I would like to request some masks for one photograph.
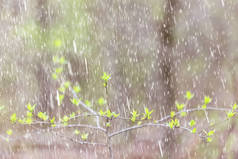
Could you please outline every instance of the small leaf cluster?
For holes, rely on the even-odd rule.
[[[111,112],[111,111],[112,110],[108,109],[105,111],[103,111],[102,108],[99,112],[99,115],[102,116],[106,116],[108,118],[112,118],[112,117],[116,118],[121,114],[118,113],[117,115],[115,112]]]
[[[206,109],[207,108],[207,104],[211,103],[212,99],[208,96],[205,96],[204,98],[204,102],[202,106],[202,109]]]
[[[148,120],[152,118],[152,116],[151,115],[154,110],[152,110],[150,111],[146,106],[144,109],[144,114],[143,112],[142,116],[141,120],[149,119]]]
[[[107,87],[108,81],[110,80],[111,76],[105,72],[104,72],[102,77],[101,75],[101,78],[104,82],[104,87]]]

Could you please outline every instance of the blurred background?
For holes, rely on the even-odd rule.
[[[71,82],[80,84],[82,99],[90,101],[94,109],[98,110],[97,101],[100,97],[106,97],[100,78],[104,71],[112,75],[108,87],[107,103],[113,111],[118,112],[123,117],[128,117],[133,108],[143,112],[145,106],[154,110],[153,117],[159,119],[174,110],[176,101],[185,102],[184,95],[188,89],[196,95],[188,104],[188,108],[197,107],[202,104],[204,96],[208,95],[213,99],[211,106],[229,108],[238,99],[238,29],[238,1],[232,0],[102,0],[0,0],[0,105],[5,107],[1,112],[0,129],[3,135],[9,127],[9,114],[17,111],[18,117],[25,112],[27,102],[35,103],[37,111],[45,111],[49,114],[56,114],[56,91],[60,84],[51,78],[55,67],[51,59],[55,56],[64,56],[68,63],[64,67],[63,77]],[[214,122],[222,123],[215,127],[216,133],[212,143],[205,143],[197,136],[181,130],[171,130],[163,128],[145,128],[128,132],[113,138],[113,152],[116,158],[167,158],[171,159],[194,158],[228,158],[232,159],[238,157],[238,151],[236,147],[238,130],[236,119],[229,121],[224,121],[226,116],[225,112],[208,112],[209,118]],[[15,140],[11,142],[1,141],[0,158],[70,158],[105,158],[108,150],[103,147],[78,145],[47,133],[28,133],[36,128],[10,126],[16,132],[14,136]],[[199,112],[187,117],[180,123],[186,125],[186,121],[197,119],[198,129],[205,128],[208,124],[203,112]],[[66,100],[61,109],[62,114],[71,112],[76,109]],[[112,131],[121,129],[131,125],[131,123],[120,122],[112,127]],[[97,134],[89,132],[95,139]]]

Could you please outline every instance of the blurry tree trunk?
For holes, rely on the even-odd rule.
[[[48,73],[46,67],[48,57],[47,53],[40,53],[42,54],[37,61],[37,68],[36,75],[38,82],[39,92],[40,90],[39,99],[39,105],[42,111],[47,111],[50,115],[52,114],[52,110],[54,105],[51,103],[53,103],[53,99],[51,85],[51,77]],[[37,7],[36,5],[37,15],[36,19],[37,23],[41,26],[41,34],[45,34],[45,32],[49,24],[48,17],[48,11],[47,9],[48,5],[48,1],[46,0],[37,0]]]
[[[164,12],[164,17],[162,22],[159,28],[159,33],[157,34],[161,35],[161,40],[160,38],[162,48],[161,49],[161,53],[159,61],[160,62],[159,69],[161,72],[162,79],[163,97],[163,104],[164,108],[163,108],[166,114],[169,114],[172,108],[175,104],[175,98],[176,90],[175,86],[174,63],[173,56],[174,38],[175,22],[175,18],[177,9],[178,1],[176,0],[168,0]],[[163,151],[166,152],[165,156],[163,157],[168,158],[175,158],[174,154],[175,142],[174,130],[168,130],[164,138]]]
[[[48,1],[46,0],[37,0],[37,7],[36,5],[37,9],[36,7],[37,11],[37,16],[36,18],[37,22],[41,25],[42,29],[46,29],[48,25],[48,21],[47,19],[48,15],[48,11],[47,7],[48,5]]]

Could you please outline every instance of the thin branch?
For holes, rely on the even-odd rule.
[[[144,123],[146,124],[138,125],[134,126],[123,129],[110,134],[110,135],[107,136],[110,138],[114,136],[118,135],[122,133],[136,129],[150,126],[157,127],[164,127],[168,128],[170,127],[166,124],[160,124],[148,123]],[[178,127],[180,128],[188,131],[191,132],[192,130],[188,128],[184,127]]]
[[[107,144],[103,143],[90,142],[82,141],[74,140],[73,138],[62,135],[58,133],[56,135],[64,138],[78,144],[85,144],[95,146],[97,145],[102,146],[107,146]]]
[[[99,130],[103,132],[106,132],[106,130],[100,127],[93,126],[91,125],[82,124],[78,124],[64,125],[66,126],[59,124],[61,125],[56,125],[55,127],[51,127],[50,129],[54,129],[67,128],[78,127],[87,128]]]
[[[89,107],[84,103],[83,103],[80,99],[79,104],[85,108],[86,110],[95,115],[96,115],[96,120],[97,126],[97,127],[101,127],[100,126],[99,116],[97,116],[98,115],[96,111],[95,111]],[[79,98],[76,93],[72,88],[73,87],[69,87],[69,88],[72,93],[74,97],[74,98],[79,99]]]

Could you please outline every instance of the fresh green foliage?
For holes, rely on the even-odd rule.
[[[87,133],[83,133],[81,134],[81,138],[84,142],[85,141],[88,139],[88,135],[90,134]]]
[[[27,106],[28,111],[33,112],[36,106],[35,103],[33,106],[29,103]]]
[[[176,128],[180,127],[180,123],[178,119],[171,119],[168,124],[168,126],[172,129],[176,127]]]
[[[75,118],[75,114],[76,116],[75,112],[72,112],[69,117],[72,119],[73,118]]]
[[[195,134],[197,130],[196,128],[193,128],[192,131],[193,134]]]
[[[187,91],[186,94],[185,98],[188,100],[191,100],[194,96],[194,94],[193,94],[189,91]]]
[[[207,134],[207,136],[213,136],[215,132],[215,130],[210,130]]]
[[[66,81],[65,83],[64,81],[64,86],[65,88],[69,88],[71,84],[70,81]]]
[[[81,89],[79,85],[75,85],[73,88],[73,90],[77,93],[78,93],[82,90]]]
[[[176,101],[176,106],[179,112],[180,111],[183,109],[184,109],[185,105],[184,104],[180,104],[177,102]]]
[[[10,117],[10,119],[12,123],[16,123],[17,119],[16,113],[13,113]]]
[[[8,136],[11,136],[13,132],[13,130],[12,129],[8,129],[6,132]]]
[[[146,106],[144,109],[143,118],[142,116],[141,120],[149,119],[148,120],[152,118],[151,115],[154,110],[149,111],[149,110]]]
[[[106,116],[108,118],[112,118],[112,117],[116,118],[120,115],[115,113],[116,112],[111,112],[110,109],[105,110],[107,111],[100,110],[99,113],[100,116]]]
[[[104,82],[104,87],[107,87],[107,84],[111,77],[110,75],[105,72],[104,73],[102,77],[101,75],[101,78]]]
[[[33,112],[27,111],[27,116],[28,118],[32,118],[33,114],[31,113]]]
[[[61,93],[65,93],[66,90],[64,86],[62,86],[58,89]]]
[[[205,141],[209,142],[212,142],[212,138],[210,137],[205,138],[208,139]]]
[[[64,94],[59,94],[59,105],[61,105],[64,98]]]
[[[75,129],[74,132],[75,135],[79,135],[80,133],[81,132],[77,129]]]
[[[236,110],[237,108],[237,104],[235,102],[233,106],[232,105],[232,110]]]
[[[105,72],[104,72],[102,77],[101,78],[103,81],[108,82],[109,78],[110,80],[110,75]]]
[[[89,107],[92,107],[92,105],[90,101],[89,100],[85,100],[85,104]]]
[[[207,104],[211,103],[212,100],[209,96],[205,96],[204,99],[204,104],[207,105]]]
[[[101,96],[98,100],[98,104],[101,106],[105,105],[107,103],[105,99],[102,97]]]
[[[48,115],[47,117],[46,112],[42,113],[44,112],[38,112],[37,116],[44,121],[48,120]]]
[[[180,114],[181,117],[185,117],[187,114],[187,112],[186,111],[182,111]]]
[[[56,73],[52,73],[52,78],[56,80],[58,79],[58,75]]]
[[[233,111],[227,112],[227,118],[229,119],[233,117],[236,113],[232,110]]]
[[[106,125],[106,127],[110,127],[111,126],[110,122],[107,122]]]
[[[55,73],[57,74],[61,74],[63,71],[63,67],[59,67],[55,69]]]
[[[189,91],[187,91],[185,97],[186,101],[185,104],[177,102],[175,103],[175,107],[176,111],[172,111],[164,117],[160,119],[152,119],[152,114],[155,110],[149,110],[149,107],[144,107],[144,112],[140,114],[137,109],[133,109],[129,117],[119,117],[119,113],[112,112],[109,107],[111,103],[108,104],[106,109],[103,107],[99,107],[101,108],[97,114],[98,108],[94,107],[92,103],[88,100],[80,100],[85,96],[81,96],[80,90],[81,91],[80,85],[76,84],[71,88],[71,82],[69,81],[64,82],[64,77],[60,75],[65,67],[62,65],[67,63],[64,57],[53,56],[53,61],[56,66],[53,75],[52,73],[53,78],[57,80],[58,84],[57,86],[60,86],[57,91],[57,99],[60,105],[65,102],[64,106],[67,105],[67,100],[70,99],[70,102],[77,107],[75,111],[68,114],[62,114],[62,112],[51,118],[44,112],[38,112],[36,117],[35,110],[36,105],[27,104],[27,109],[21,119],[17,117],[16,113],[13,113],[10,117],[11,123],[16,124],[38,124],[41,126],[45,124],[44,126],[52,127],[63,128],[72,127],[76,127],[71,133],[75,135],[80,135],[82,141],[88,140],[89,133],[82,133],[78,130],[83,126],[85,130],[90,129],[98,129],[105,133],[105,135],[109,140],[111,131],[113,135],[113,122],[114,118],[116,118],[120,121],[131,121],[130,125],[133,127],[126,128],[122,131],[127,131],[142,127],[149,126],[164,126],[168,127],[172,129],[177,128],[183,129],[192,133],[196,135],[202,136],[207,142],[211,142],[214,136],[215,130],[211,130],[207,132],[204,130],[205,134],[201,135],[199,131],[197,134],[196,121],[191,119],[188,123],[186,120],[190,118],[190,114],[188,113],[195,111],[201,111],[200,107],[191,109],[187,108],[187,103],[195,96]],[[111,76],[104,72],[103,76],[100,77],[104,82],[105,89],[108,96],[108,90],[106,86],[111,77]],[[207,104],[211,103],[212,99],[208,96],[205,95],[202,107],[206,113],[209,109],[205,110],[207,108]],[[229,112],[226,113],[228,119],[232,118],[236,113],[237,106],[238,105],[234,104]],[[106,97],[101,97],[96,102],[100,106],[104,106],[107,104]],[[60,48],[63,44],[63,40],[62,42],[60,38],[55,40],[55,47]],[[80,117],[89,117],[94,119],[87,121],[87,124],[84,123],[87,120],[81,120],[80,121]],[[12,130],[10,129],[5,132],[10,136],[12,135]],[[44,121],[39,124],[37,120],[35,120],[37,117]],[[76,125],[74,124],[82,121],[83,124]],[[188,115],[189,115],[187,118],[180,118]],[[57,108],[61,111],[61,106]],[[95,122],[91,126],[91,121]],[[143,126],[136,126],[136,125],[141,125],[143,122]],[[75,116],[77,112],[79,115]],[[95,98],[91,100],[94,101]],[[80,114],[81,110],[83,112]],[[89,98],[91,99],[91,95]],[[98,114],[101,116],[100,118]],[[120,131],[117,132],[121,133]]]
[[[81,99],[72,98],[71,100],[70,98],[71,103],[76,106],[79,106],[79,104],[81,100]]]
[[[60,39],[56,39],[54,42],[55,47],[60,48],[62,45],[62,41]]]
[[[190,120],[189,124],[191,127],[195,126],[196,123],[195,120]]]
[[[68,122],[70,118],[66,115],[64,115],[62,121],[64,126],[67,126],[68,124]]]
[[[135,122],[137,117],[141,116],[139,115],[141,114],[138,114],[136,110],[132,109],[134,110],[131,112],[131,116],[132,115],[130,119],[132,122]]]
[[[56,64],[62,64],[60,65],[66,64],[66,60],[62,55],[61,57],[57,56],[53,56],[53,62]]]
[[[202,106],[202,109],[206,109],[207,107],[206,103],[205,105],[204,103]]]
[[[173,111],[170,112],[170,117],[172,118],[177,114]]]

